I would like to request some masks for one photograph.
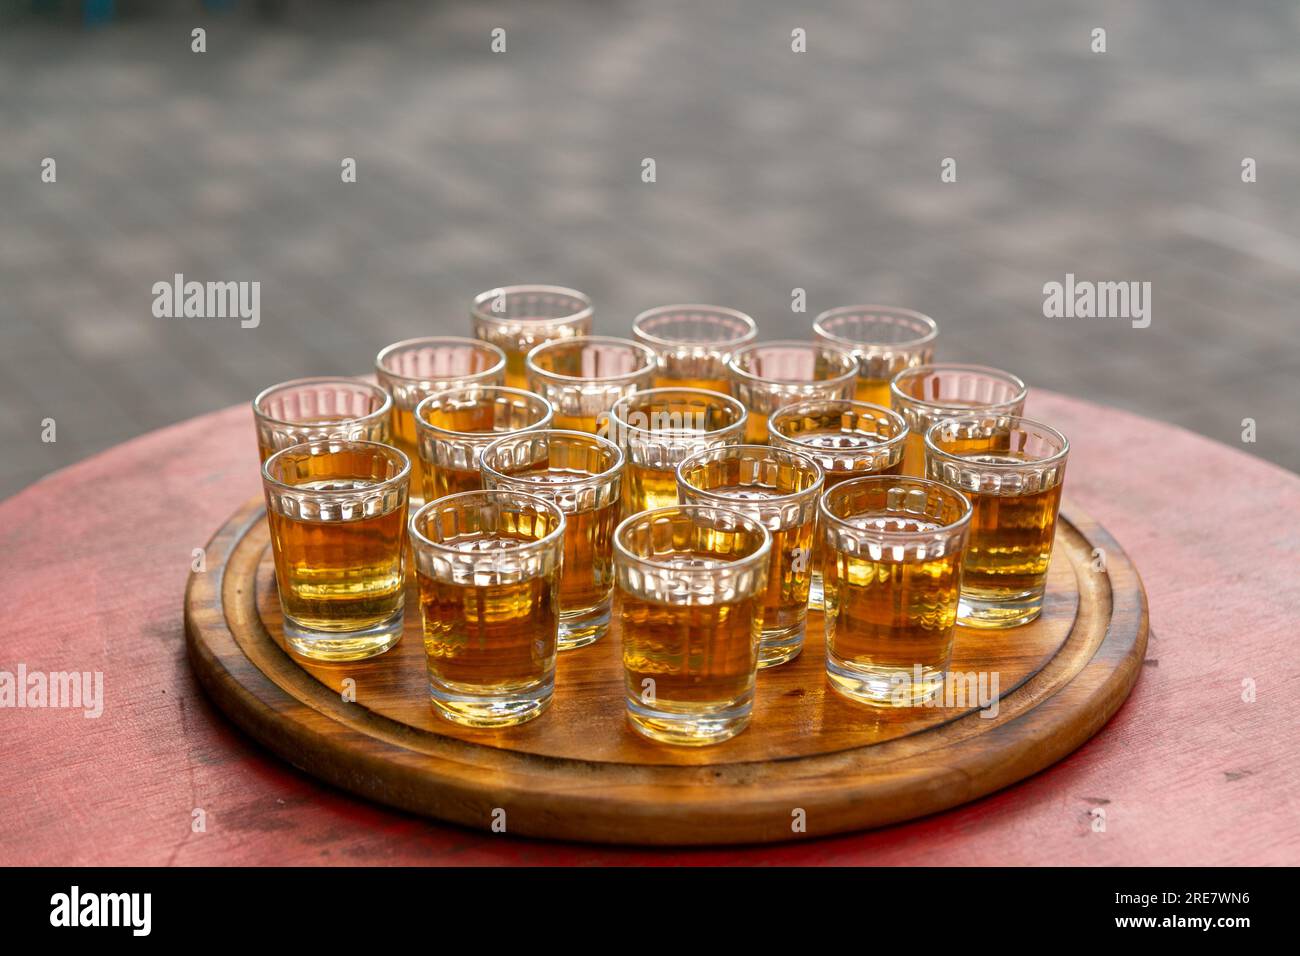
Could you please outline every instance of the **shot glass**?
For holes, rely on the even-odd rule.
[[[982,628],[1003,628],[1029,623],[1041,613],[1069,449],[1068,439],[1058,431],[1040,422],[1013,416],[983,415],[947,419],[933,425],[926,434],[927,476],[959,490],[971,500],[973,508],[958,610],[958,624]]]
[[[262,466],[262,477],[286,643],[291,650],[307,658],[322,661],[354,661],[382,654],[400,640],[403,622],[405,536],[410,468],[408,457],[393,447],[375,442],[327,439],[294,445],[273,454]]]
[[[732,395],[744,403],[750,412],[745,440],[756,445],[767,442],[767,425],[769,416],[782,406],[809,399],[848,399],[853,397],[859,364],[851,352],[836,346],[794,341],[775,341],[749,344],[738,349],[728,365]]]
[[[1018,416],[1022,414],[1028,388],[1023,381],[1011,373],[983,366],[942,363],[912,367],[901,372],[891,382],[891,405],[906,421],[909,431],[905,444],[902,474],[922,478],[925,473],[925,434],[939,420],[973,414]]]
[[[696,388],[652,388],[621,399],[611,408],[609,437],[622,447],[627,463],[623,484],[623,514],[628,515],[678,503],[676,468],[680,462],[694,453],[708,448],[738,444],[743,438],[747,410],[739,401],[724,394]]]
[[[888,406],[891,400],[890,385],[896,374],[904,369],[932,362],[938,327],[933,318],[912,310],[878,305],[851,305],[822,312],[813,322],[815,339],[851,350],[858,360],[859,368],[855,397],[861,401]]]
[[[423,475],[423,495],[426,501],[452,494],[482,489],[480,460],[483,449],[501,436],[548,428],[554,418],[551,406],[546,400],[529,392],[502,386],[474,386],[435,393],[422,400],[414,410]]]
[[[564,515],[551,503],[530,495],[500,490],[481,490],[450,495],[427,503],[411,517],[410,529],[418,586],[431,701],[436,714],[458,725],[493,728],[517,725],[536,718],[549,706],[554,692],[558,623],[558,581],[565,524]]]
[[[826,668],[830,686],[850,699],[871,705],[904,707],[922,704],[940,692],[951,659],[963,557],[971,516],[971,503],[960,493],[935,481],[895,476],[871,476],[845,481],[823,493],[819,506],[824,545]]]
[[[730,380],[726,368],[736,350],[757,338],[757,329],[752,317],[736,310],[706,305],[666,305],[643,312],[634,319],[632,329],[633,338],[653,349],[658,357],[658,367],[654,385],[658,387],[682,387],[697,388],[728,393]]]
[[[679,496],[683,504],[706,505],[733,510],[761,523],[771,534],[770,565],[761,604],[762,623],[759,668],[773,667],[791,660],[801,652],[805,634],[815,543],[817,503],[824,486],[822,469],[813,460],[801,454],[760,445],[738,445],[705,450],[686,458],[677,469]]]
[[[630,340],[604,336],[587,336],[549,342],[535,347],[526,357],[528,390],[545,397],[554,407],[556,428],[597,433],[607,427],[607,414],[617,400],[652,386],[656,364],[655,353],[646,346]]]
[[[804,454],[823,468],[826,490],[846,480],[873,474],[898,474],[901,470],[904,447],[908,429],[902,417],[888,408],[865,402],[838,399],[802,402],[786,406],[769,417],[769,445]],[[824,610],[821,538],[815,537],[809,601],[811,610]]]
[[[544,285],[515,285],[488,290],[476,296],[470,306],[473,335],[501,349],[507,360],[505,384],[515,388],[525,388],[527,384],[525,357],[536,346],[552,340],[590,335],[594,315],[590,299],[584,294],[573,289]]]
[[[762,618],[761,605],[771,546],[770,536],[760,523],[733,510],[686,504],[639,513],[622,521],[614,536],[628,719],[635,730],[650,739],[671,744],[698,746],[720,742],[736,735],[748,725],[752,713]]]
[[[481,464],[484,487],[532,494],[554,503],[566,516],[560,594],[559,650],[566,651],[591,644],[607,634],[613,586],[612,539],[619,517],[624,457],[619,447],[607,439],[582,432],[548,429],[499,438],[482,451]]]
[[[425,478],[418,450],[419,435],[416,428],[414,410],[421,400],[439,391],[473,385],[500,385],[504,382],[506,358],[500,349],[487,343],[465,337],[444,336],[411,339],[395,343],[381,350],[376,357],[376,370],[378,383],[392,395],[391,428],[392,443],[406,454],[413,464],[412,500],[418,503],[422,500]]]
[[[264,389],[253,401],[260,460],[264,462],[277,451],[301,443],[326,439],[360,440],[387,443],[390,438],[391,397],[384,389],[360,379],[337,377],[314,377],[289,381]]]

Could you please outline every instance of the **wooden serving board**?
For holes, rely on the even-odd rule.
[[[538,837],[624,844],[731,844],[789,840],[885,825],[952,807],[1021,780],[1067,755],[1099,730],[1121,705],[1138,677],[1147,639],[1147,605],[1139,576],[1121,549],[1100,526],[1068,504],[1062,509],[1043,616],[1033,624],[1001,632],[958,628],[952,672],[997,672],[999,696],[994,717],[972,706],[876,710],[849,702],[828,688],[820,614],[811,614],[805,650],[796,661],[760,672],[752,725],[731,741],[700,749],[653,744],[626,724],[618,626],[595,645],[559,654],[555,700],[544,716],[519,727],[494,732],[457,727],[435,716],[429,703],[418,605],[409,591],[402,642],[380,658],[348,664],[316,664],[285,651],[263,502],[259,498],[244,505],[208,543],[206,572],[191,574],[186,596],[187,642],[193,669],[211,697],[239,726],[286,760],[327,782],[386,804],[464,825]],[[355,681],[355,702],[345,700],[342,687]]]

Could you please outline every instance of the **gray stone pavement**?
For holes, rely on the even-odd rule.
[[[815,312],[849,302],[880,301],[923,309],[941,322],[940,356],[1010,367],[1035,385],[1113,404],[1239,445],[1244,417],[1259,423],[1253,453],[1300,471],[1300,7],[1292,2],[939,2],[838,0],[797,9],[778,2],[467,2],[296,3],[271,20],[244,3],[225,13],[126,3],[115,23],[85,32],[71,18],[16,15],[26,4],[0,6],[0,495],[11,493],[49,471],[148,430],[250,397],[264,385],[304,374],[367,371],[376,349],[402,336],[467,332],[467,301],[483,287],[530,280],[572,285],[594,296],[598,331],[620,334],[640,309],[675,301],[711,301],[751,312],[766,336],[804,336]],[[154,318],[151,287],[179,272],[191,279],[260,281],[261,326],[243,330],[234,319]],[[1045,319],[1042,286],[1069,273],[1086,280],[1151,282],[1152,325],[1139,330],[1123,319]],[[806,288],[809,314],[791,315],[791,288]],[[357,158],[358,182],[340,182],[341,158]],[[190,52],[192,27],[207,28],[207,53]],[[1090,51],[1092,27],[1107,29],[1107,53]],[[942,158],[956,158],[957,182],[939,182]],[[41,183],[42,158],[57,159],[57,183]],[[1258,161],[1258,182],[1241,182],[1243,156]],[[506,53],[489,51],[492,28],[506,29]],[[642,158],[657,160],[657,183],[641,182]],[[807,53],[791,52],[792,29],[807,30]],[[57,420],[57,443],[41,442],[42,419]]]

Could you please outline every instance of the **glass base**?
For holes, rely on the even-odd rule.
[[[386,620],[371,627],[355,631],[323,631],[305,626],[286,615],[283,619],[283,632],[286,644],[295,654],[315,661],[332,662],[346,662],[368,659],[384,653],[397,644],[403,633],[404,609],[399,607],[396,613]]]
[[[596,642],[606,634],[610,624],[612,600],[612,595],[593,608],[582,610],[571,614],[561,613],[557,646],[558,651],[565,651],[587,646]]]
[[[761,669],[777,666],[792,660],[799,655],[803,648],[805,634],[806,622],[802,622],[792,628],[776,632],[763,632],[761,639],[758,666]]]
[[[741,701],[719,708],[702,709],[691,712],[676,712],[648,706],[637,699],[627,699],[628,719],[634,730],[646,737],[659,742],[683,746],[704,746],[721,742],[737,735],[748,726],[752,712],[753,695],[751,691]]]
[[[550,677],[530,688],[512,690],[506,693],[476,694],[431,681],[429,686],[431,701],[435,714],[457,725],[480,728],[500,728],[518,725],[537,718],[549,707],[554,695],[554,676],[553,671]]]
[[[957,617],[958,624],[975,628],[991,629],[1015,627],[1029,623],[1040,616],[1044,597],[1043,589],[1014,593],[999,592],[991,593],[973,592],[963,589],[959,598]]]
[[[945,669],[919,667],[908,668],[851,664],[828,654],[826,669],[828,681],[834,690],[854,701],[876,707],[907,707],[920,706],[935,698],[942,689],[945,677]]]

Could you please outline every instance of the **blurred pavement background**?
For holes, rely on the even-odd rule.
[[[1177,423],[1241,448],[1242,419],[1258,421],[1255,454],[1300,471],[1300,4],[1289,2],[945,2],[834,0],[807,10],[772,0],[458,2],[121,5],[111,23],[83,30],[72,4],[0,6],[0,497],[84,456],[168,423],[249,399],[266,384],[313,373],[366,373],[381,345],[413,334],[466,333],[472,294],[499,284],[540,281],[582,288],[595,299],[597,332],[625,335],[636,312],[666,302],[707,301],[751,312],[767,337],[804,337],[816,312],[844,303],[879,302],[921,309],[941,322],[940,357],[1003,366],[1042,386]],[[1140,330],[1121,319],[1044,319],[1042,286],[1070,272],[1082,279],[1152,282],[1153,324]],[[180,272],[188,279],[261,281],[261,327],[243,330],[236,320],[154,318],[151,286]],[[790,314],[792,288],[807,289],[808,314]],[[358,182],[340,182],[341,158],[357,158]],[[957,183],[939,182],[942,158],[957,159]],[[57,184],[41,183],[42,158],[57,159]],[[190,52],[193,27],[207,29],[207,53]],[[1242,158],[1258,161],[1258,183],[1241,182]],[[1092,28],[1107,29],[1107,53],[1090,51]],[[57,443],[41,443],[41,420],[57,420]],[[657,160],[657,183],[641,182],[642,158]],[[791,52],[792,29],[807,30],[807,53]],[[493,28],[506,29],[506,53],[489,51]],[[1159,449],[1134,449],[1134,467]]]

